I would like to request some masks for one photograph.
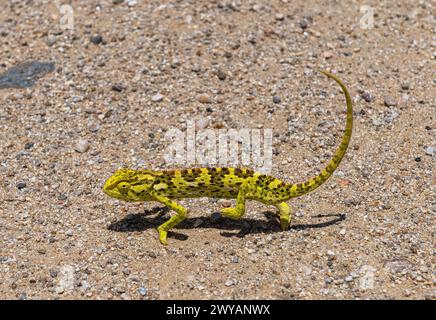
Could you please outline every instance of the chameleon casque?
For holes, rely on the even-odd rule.
[[[345,154],[351,138],[353,123],[353,113],[351,99],[346,87],[337,77],[325,71],[320,71],[327,76],[336,81],[341,87],[346,99],[347,110],[345,131],[340,145],[326,167],[316,176],[302,183],[288,184],[272,176],[262,174],[249,169],[242,168],[229,168],[225,167],[181,169],[159,171],[122,169],[115,172],[104,184],[103,191],[111,197],[129,202],[148,201],[158,201],[178,213],[158,227],[160,242],[165,245],[167,244],[167,232],[177,225],[187,217],[187,209],[173,200],[175,199],[188,198],[199,198],[203,197],[236,199],[235,207],[221,209],[222,216],[234,219],[239,219],[245,214],[245,204],[247,200],[255,200],[267,205],[271,205],[277,208],[282,230],[287,230],[291,221],[290,208],[286,203],[288,199],[303,195],[321,186],[333,173],[339,165]]]

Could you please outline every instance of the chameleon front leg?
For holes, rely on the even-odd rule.
[[[246,202],[245,195],[243,189],[240,189],[237,196],[236,201],[236,206],[233,208],[225,208],[221,209],[221,214],[225,217],[231,218],[232,219],[237,220],[241,218],[245,212],[245,200]]]
[[[182,221],[187,218],[187,209],[181,205],[173,201],[166,197],[154,194],[154,198],[155,200],[165,205],[176,212],[177,214],[164,223],[160,225],[157,229],[159,233],[159,237],[160,241],[163,245],[168,245],[167,238],[167,233],[170,229],[174,227]]]
[[[284,202],[280,202],[282,203],[274,204],[274,206],[279,210],[280,224],[283,231],[287,230],[289,227],[290,222],[291,218],[290,211],[290,207]]]

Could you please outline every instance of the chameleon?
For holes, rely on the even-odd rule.
[[[151,170],[135,170],[124,168],[118,170],[105,181],[103,188],[104,193],[113,198],[130,202],[153,201],[158,202],[168,207],[176,213],[167,221],[157,227],[160,242],[164,245],[168,245],[167,236],[168,231],[187,218],[188,212],[186,208],[175,201],[176,199],[210,197],[208,198],[236,199],[235,207],[227,207],[220,210],[222,216],[235,220],[243,218],[247,200],[255,200],[266,205],[271,205],[277,208],[277,213],[282,231],[288,230],[291,220],[291,211],[289,205],[285,202],[290,199],[301,196],[318,188],[330,177],[337,168],[345,155],[350,141],[353,127],[353,110],[349,92],[341,80],[331,73],[324,71],[319,71],[329,78],[334,80],[341,88],[345,97],[347,107],[345,128],[341,143],[328,163],[318,175],[301,183],[286,183],[272,176],[259,173],[247,168],[225,167],[211,167],[178,169],[157,171]]]

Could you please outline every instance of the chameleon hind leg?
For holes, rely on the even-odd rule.
[[[238,220],[239,219],[244,215],[245,211],[245,200],[246,202],[244,191],[240,189],[237,196],[236,201],[236,205],[235,207],[227,208],[223,208],[220,210],[222,215],[223,216],[234,220]]]
[[[290,211],[290,207],[284,202],[280,202],[282,203],[274,204],[274,205],[279,211],[279,215],[281,228],[283,231],[288,230],[291,219]]]
[[[160,241],[163,245],[168,245],[167,238],[167,232],[181,222],[186,219],[187,215],[187,209],[181,205],[175,202],[164,196],[154,195],[155,200],[165,205],[176,212],[177,214],[164,223],[160,225],[157,229],[159,233],[159,237]]]

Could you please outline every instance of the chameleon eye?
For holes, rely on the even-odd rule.
[[[117,186],[117,188],[121,191],[125,192],[126,191],[130,188],[130,184],[126,182],[120,182]]]

